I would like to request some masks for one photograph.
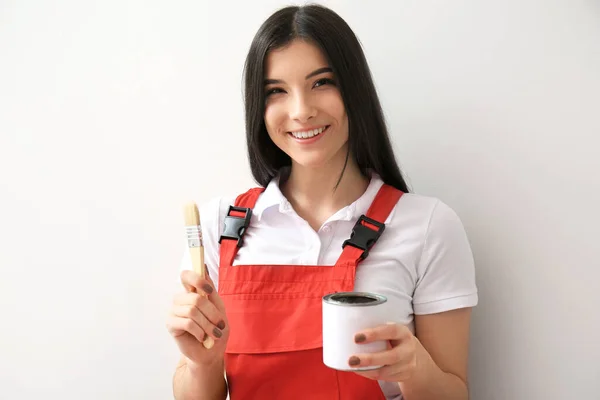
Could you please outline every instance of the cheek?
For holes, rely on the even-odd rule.
[[[271,104],[266,106],[265,110],[264,117],[265,124],[270,135],[271,135],[282,129],[283,129],[282,124],[283,120],[282,115],[281,108],[274,104]]]
[[[340,93],[336,90],[337,91],[332,90],[326,95],[321,97],[321,106],[323,110],[326,110],[329,115],[338,121],[339,124],[344,124],[346,117],[345,108]]]
[[[341,96],[338,96],[337,101],[333,104],[335,108],[335,115],[340,119],[340,123],[344,123],[346,119],[346,114],[344,105]]]

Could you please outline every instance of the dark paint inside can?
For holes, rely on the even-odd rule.
[[[337,301],[341,303],[350,304],[363,304],[375,302],[378,300],[376,299],[371,297],[355,295],[347,295],[334,299]]]
[[[336,293],[328,295],[324,298],[327,303],[333,304],[344,305],[365,306],[378,304],[386,301],[385,297],[378,295],[369,293],[353,292],[345,292],[341,293]]]

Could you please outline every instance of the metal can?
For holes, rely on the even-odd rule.
[[[377,369],[382,366],[356,367],[351,367],[348,362],[349,358],[353,355],[363,353],[373,353],[387,350],[387,341],[380,341],[363,344],[355,343],[354,338],[356,334],[363,330],[385,324],[389,319],[386,306],[387,298],[379,294],[364,292],[340,292],[328,294],[322,298],[323,338],[323,363],[333,369],[346,371],[367,370]]]

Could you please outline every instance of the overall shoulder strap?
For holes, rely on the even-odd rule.
[[[345,241],[342,246],[343,250],[336,264],[337,265],[346,265],[351,264],[356,266],[369,255],[370,250],[382,234],[385,228],[385,221],[397,203],[404,193],[390,185],[384,184],[378,192],[367,212],[359,218],[352,231],[350,238]]]
[[[237,197],[234,204],[230,206],[226,215],[225,214],[223,231],[219,239],[220,249],[220,266],[231,266],[239,248],[243,243],[243,236],[250,223],[252,211],[259,197],[266,188],[257,187],[251,189]]]

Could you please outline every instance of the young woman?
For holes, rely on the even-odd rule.
[[[468,398],[467,375],[470,311],[477,301],[472,254],[462,225],[456,214],[440,200],[410,193],[394,158],[381,108],[364,54],[353,32],[339,16],[325,7],[311,6],[282,8],[265,21],[253,40],[245,67],[246,132],[251,171],[260,186],[233,199],[219,198],[203,206],[201,212],[207,268],[212,279],[202,280],[190,270],[189,260],[185,259],[181,279],[187,291],[176,296],[167,326],[183,354],[173,380],[176,400],[207,399],[254,399],[351,400],[365,399],[452,400]],[[349,358],[348,366],[385,365],[379,369],[361,372],[332,370],[323,364],[320,332],[322,296],[331,292],[353,290],[378,293],[388,298],[391,323],[351,334],[356,342],[389,341],[388,351],[372,354],[357,354]],[[365,224],[362,215],[385,225],[385,229],[367,254],[360,243],[345,244],[357,222],[376,233],[381,229],[376,223]],[[214,338],[215,346],[208,351],[201,343],[206,336]],[[208,298],[193,293],[192,289],[206,293]],[[236,235],[240,227],[246,227],[243,235]]]

